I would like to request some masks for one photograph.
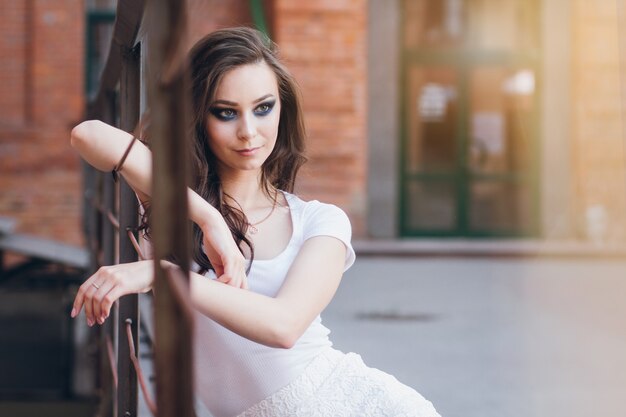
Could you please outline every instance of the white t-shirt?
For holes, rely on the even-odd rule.
[[[319,314],[291,349],[272,348],[249,340],[236,334],[197,312],[195,318],[194,358],[195,384],[197,395],[215,417],[233,417],[277,391],[299,376],[320,351],[332,345],[328,337],[330,330],[323,326]],[[347,251],[344,272],[354,263],[355,254],[351,244],[351,227],[347,215],[336,206],[315,201],[305,202],[296,196],[285,192],[285,197],[290,208],[293,234],[286,248],[274,258],[269,260],[254,260],[248,275],[248,283],[250,291],[274,297],[284,282],[287,272],[305,240],[315,236],[325,235],[337,238],[345,244]],[[215,274],[211,271],[206,275],[214,279]]]

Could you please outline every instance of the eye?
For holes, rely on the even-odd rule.
[[[268,102],[262,103],[257,106],[255,110],[255,114],[262,116],[269,114],[273,108],[275,104],[275,101],[272,101]]]
[[[231,120],[235,118],[236,116],[236,111],[232,109],[228,108],[217,108],[217,107],[210,110],[211,114],[220,120],[225,121]]]

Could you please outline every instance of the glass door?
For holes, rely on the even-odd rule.
[[[538,0],[404,0],[402,131],[400,228],[402,236],[531,236],[537,233],[538,215],[537,168],[538,112],[538,81],[539,31]]]

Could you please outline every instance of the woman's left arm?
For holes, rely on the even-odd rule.
[[[271,347],[291,348],[315,318],[330,302],[337,289],[343,273],[347,247],[339,240],[328,236],[318,236],[306,240],[288,272],[285,280],[276,297],[270,297],[212,280],[196,273],[191,273],[191,298],[194,308],[218,323],[243,337]],[[114,301],[126,294],[145,292],[151,290],[154,272],[152,260],[102,267],[81,286],[75,299],[71,316],[75,318],[84,306],[88,324],[103,323],[108,316]]]
[[[195,308],[205,315],[232,331],[246,338],[271,347],[291,348],[321,311],[329,304],[337,289],[343,274],[346,255],[346,246],[339,239],[328,236],[316,236],[305,241],[289,270],[284,283],[275,297],[270,297],[219,283],[197,274],[191,273],[191,296]]]

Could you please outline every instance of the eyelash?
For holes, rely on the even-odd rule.
[[[237,114],[236,110],[229,108],[215,107],[210,109],[210,113],[219,120],[223,121],[227,121],[234,120]],[[257,106],[254,111],[256,115],[262,117],[267,115],[271,112],[275,105],[275,101],[271,101],[262,103]],[[265,107],[268,108],[265,110],[258,110]],[[229,115],[224,114],[229,112]]]

